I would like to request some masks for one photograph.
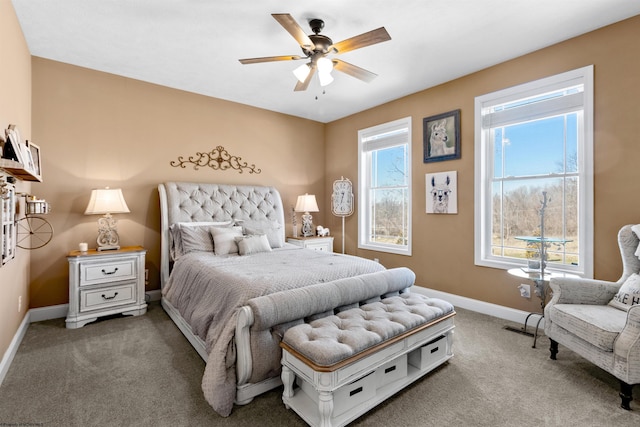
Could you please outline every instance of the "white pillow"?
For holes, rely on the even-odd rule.
[[[271,247],[268,238],[264,233],[259,235],[253,235],[237,237],[236,236],[235,240],[238,246],[238,251],[240,255],[248,255],[256,253],[265,252],[271,252]]]
[[[213,238],[214,246],[214,251],[216,255],[221,255],[238,253],[238,246],[235,240],[235,237],[242,237],[242,226],[234,226],[232,227],[224,227],[226,228],[214,227],[211,230],[211,234]]]
[[[618,292],[609,303],[609,305],[627,312],[631,306],[640,304],[640,275],[634,273],[627,278],[620,288]]]

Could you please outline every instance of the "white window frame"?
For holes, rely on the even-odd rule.
[[[579,258],[578,266],[567,265],[558,268],[554,265],[553,270],[578,274],[588,278],[593,278],[593,244],[594,192],[593,171],[594,157],[593,140],[594,118],[593,95],[594,91],[593,74],[593,65],[585,67],[484,95],[475,98],[475,220],[474,241],[475,265],[503,269],[525,266],[527,261],[491,255],[491,176],[493,157],[492,146],[483,127],[483,109],[580,83],[584,84],[583,99],[583,122],[580,130],[582,138],[578,148],[579,174],[578,172],[579,188],[578,198],[579,220],[578,244]]]
[[[412,204],[411,146],[412,136],[411,117],[407,117],[358,131],[359,154],[358,159],[359,183],[358,200],[359,204],[358,215],[358,248],[363,249],[410,256],[412,244],[412,222],[411,218]],[[407,210],[407,246],[386,244],[370,241],[369,236],[370,224],[372,220],[370,207],[371,171],[371,157],[369,153],[373,150],[395,147],[403,144],[406,145],[407,159],[407,171],[406,190],[408,195]],[[380,138],[368,143],[363,142],[375,136],[380,136]],[[399,135],[393,132],[399,130],[403,130]],[[383,135],[392,133],[390,138]]]

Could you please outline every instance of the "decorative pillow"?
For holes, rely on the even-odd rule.
[[[214,246],[214,251],[216,255],[221,255],[238,253],[238,246],[235,240],[236,237],[242,237],[242,226],[234,226],[232,227],[224,227],[226,228],[214,227],[211,230],[211,234],[213,238]]]
[[[626,279],[615,296],[609,303],[609,305],[622,310],[628,311],[631,306],[640,304],[640,275],[634,273]]]
[[[640,238],[640,224],[636,224],[631,227],[632,231],[635,233],[638,238]],[[634,254],[639,258],[640,258],[640,244],[639,244]]]
[[[264,234],[251,235],[238,237],[235,237],[235,241],[238,246],[238,251],[240,255],[248,255],[256,253],[265,252],[269,252],[272,250],[270,244],[266,235]]]
[[[210,232],[210,229],[214,227],[232,227],[232,221],[216,222],[181,222],[170,225],[170,233],[172,238],[171,257],[175,260],[185,254],[194,250],[207,251],[213,251],[213,244]]]
[[[199,227],[183,227],[180,229],[180,233],[182,244],[182,255],[194,251],[202,251],[213,252],[214,247],[212,237],[210,233],[211,226],[203,226]]]
[[[282,230],[282,225],[275,221],[266,220],[258,221],[252,221],[248,220],[243,223],[245,234],[249,235],[264,234],[266,235],[271,248],[280,248],[284,246],[284,234]]]

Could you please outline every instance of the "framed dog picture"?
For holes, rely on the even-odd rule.
[[[457,214],[457,171],[447,171],[449,172],[432,173],[426,174],[426,213],[431,214]]]
[[[461,158],[460,145],[460,109],[429,117],[423,119],[423,133],[424,163],[456,159]]]

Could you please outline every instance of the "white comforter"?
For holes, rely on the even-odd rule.
[[[288,289],[292,289],[352,276],[384,270],[380,264],[358,257],[310,250],[287,244],[283,248],[247,256],[231,255],[217,256],[209,252],[192,252],[180,258],[175,264],[169,280],[163,290],[164,297],[179,311],[184,319],[191,325],[193,332],[205,341],[209,355],[202,383],[203,393],[210,404],[221,416],[228,416],[231,412],[236,391],[235,350],[233,343],[237,310],[252,298]]]

